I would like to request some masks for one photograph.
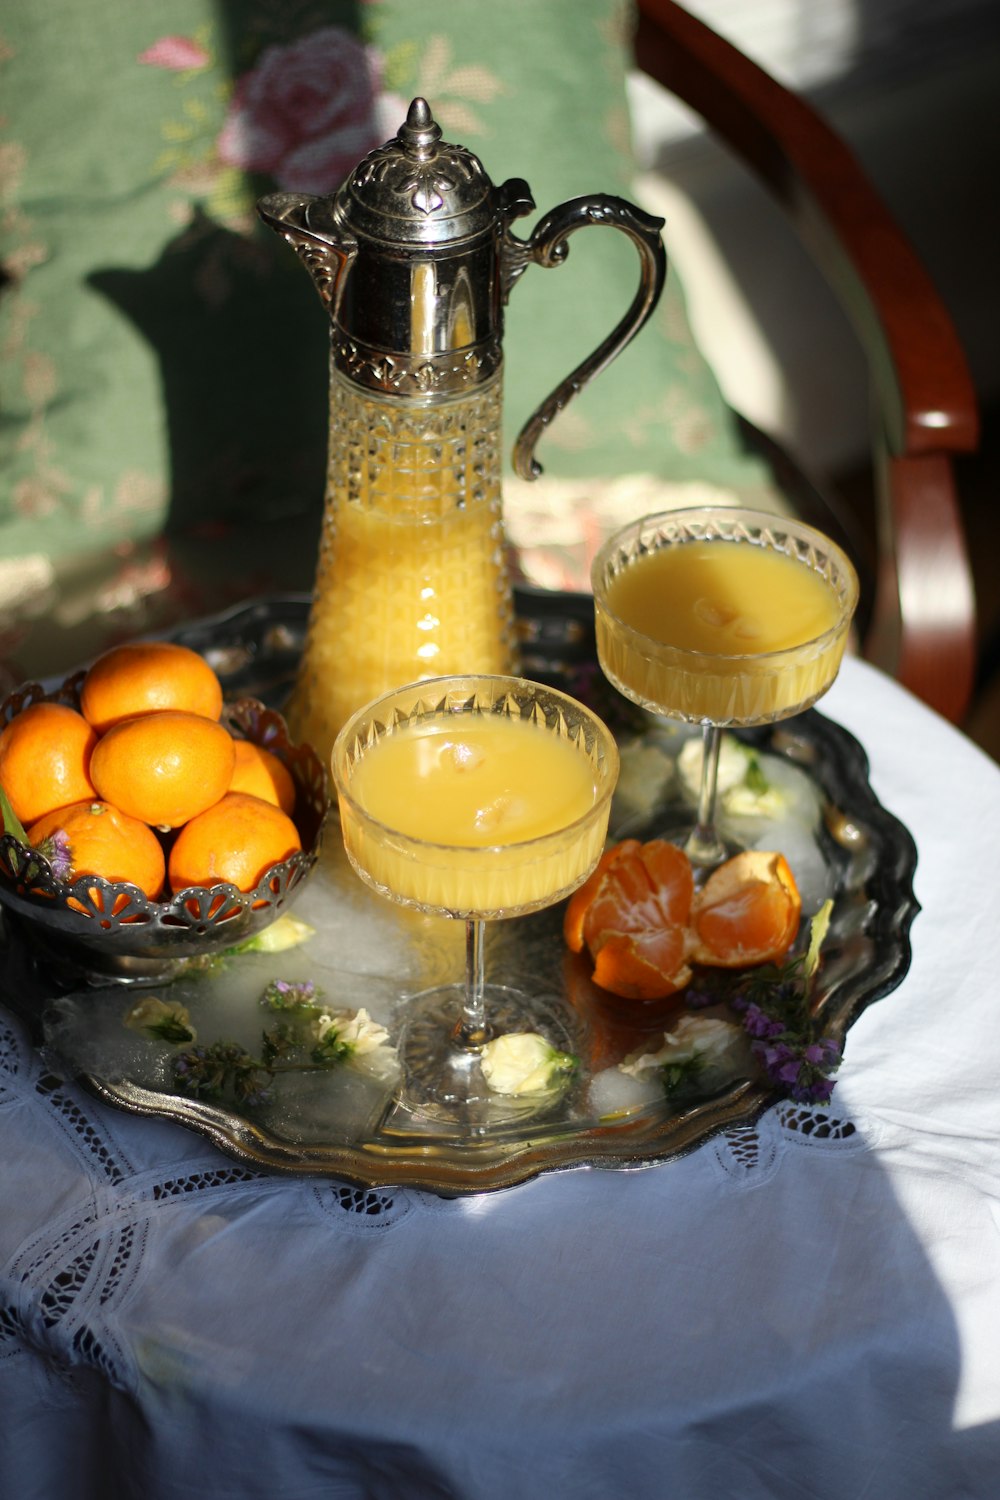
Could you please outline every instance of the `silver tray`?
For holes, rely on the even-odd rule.
[[[747,1048],[745,1066],[708,1092],[627,1102],[609,1110],[601,1085],[618,1060],[637,1047],[650,1047],[683,1012],[675,1003],[615,1001],[590,983],[588,964],[565,948],[561,906],[529,917],[491,924],[486,948],[489,977],[534,988],[567,1018],[581,1066],[562,1091],[512,1110],[508,1121],[473,1137],[419,1117],[397,1099],[392,1084],[348,1068],[283,1075],[264,1103],[215,1102],[178,1092],[170,1069],[178,1045],[148,1038],[123,1025],[123,1017],[150,989],[55,975],[8,915],[0,932],[0,999],[26,1019],[52,1067],[76,1078],[97,1097],[130,1113],[173,1120],[204,1135],[229,1155],[256,1167],[336,1177],[366,1187],[407,1185],[453,1196],[511,1186],[543,1172],[576,1167],[639,1168],[685,1152],[722,1128],[752,1121],[782,1094],[760,1076]],[[818,1029],[841,1045],[860,1011],[897,988],[909,966],[916,847],[907,829],[874,797],[864,750],[849,733],[813,709],[793,720],[737,737],[804,797],[787,837],[802,848],[806,910],[830,896],[833,910],[809,1004]],[[307,941],[282,953],[242,952],[204,970],[196,966],[151,993],[185,1005],[201,1043],[224,1041],[259,1053],[262,990],[274,979],[318,984],[329,1008],[366,1009],[392,1033],[413,993],[460,976],[463,960],[461,924],[403,911],[369,892],[349,868],[333,824],[319,863],[293,911],[315,931]],[[523,672],[583,697],[612,724],[622,749],[625,772],[612,817],[612,836],[652,837],[689,808],[674,760],[690,731],[637,713],[606,685],[595,665],[590,599],[525,590],[518,595]],[[302,647],[310,602],[305,595],[266,599],[174,632],[172,637],[205,653],[222,679],[227,698],[250,696],[281,709]],[[711,1014],[725,1015],[743,976],[724,977]]]

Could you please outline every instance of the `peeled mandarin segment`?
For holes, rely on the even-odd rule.
[[[111,727],[98,741],[91,756],[90,775],[100,796],[137,819],[159,828],[177,828],[223,798],[231,782],[235,758],[234,741],[225,727],[205,717],[185,712],[165,711],[128,719]]]
[[[89,771],[92,751],[97,741],[96,733],[80,714],[66,705],[44,702],[31,705],[11,720],[0,735],[0,781],[16,816],[25,827],[52,810],[97,795]]]
[[[595,961],[593,979],[600,987],[622,997],[644,1000],[665,998],[684,986],[691,976],[686,960],[689,937],[687,926],[693,892],[693,875],[686,853],[664,840],[652,840],[645,844],[629,839],[609,850],[585,890],[574,913],[567,913],[568,938],[585,943]]]
[[[60,834],[60,851],[69,860],[70,868],[65,878],[69,884],[82,875],[96,875],[112,882],[124,882],[137,886],[151,899],[156,899],[162,890],[165,876],[165,859],[160,843],[149,827],[105,802],[89,800],[50,813],[33,823],[27,831],[31,846],[38,848]]]
[[[81,711],[86,720],[102,733],[115,724],[140,714],[176,709],[218,721],[223,703],[222,687],[217,675],[203,657],[189,648],[171,642],[133,642],[112,648],[93,663],[84,680],[81,691]]]
[[[201,887],[227,882],[244,892],[253,891],[271,867],[282,862],[301,849],[301,841],[293,821],[275,805],[244,793],[228,793],[208,810],[190,820],[178,835],[170,853],[168,868],[169,885],[175,894],[191,886]]]
[[[666,930],[637,933],[606,933],[596,955],[593,979],[600,987],[624,998],[650,1000],[666,998],[686,986],[692,975],[684,959],[685,935],[681,928]]]
[[[295,782],[286,765],[272,752],[250,741],[236,739],[234,743],[235,763],[229,790],[256,796],[277,806],[289,816],[294,812],[296,797]]]
[[[584,933],[584,921],[607,870],[619,859],[640,847],[638,840],[626,840],[607,849],[592,874],[570,897],[564,915],[563,931],[566,943],[572,952],[581,952],[585,946]]]
[[[691,954],[693,961],[709,966],[734,968],[775,961],[786,955],[798,932],[801,915],[801,899],[790,868],[782,854],[748,850],[730,860],[713,872],[695,899],[692,917],[694,940]]]
[[[663,840],[654,840],[625,852],[607,869],[584,918],[583,927],[585,940],[593,953],[603,931],[639,932],[687,925],[693,894],[693,878],[690,863],[684,851]]]
[[[646,842],[641,848],[641,858],[662,907],[672,922],[687,922],[694,891],[693,873],[689,858],[680,847],[661,839]]]

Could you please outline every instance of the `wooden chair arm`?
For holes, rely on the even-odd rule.
[[[979,438],[977,402],[967,364],[949,315],[921,263],[849,148],[806,101],[791,92],[673,0],[637,0],[636,64],[696,111],[774,194],[848,315],[868,360],[874,403],[879,545],[878,583],[866,653],[953,721],[965,714],[974,674],[975,608],[965,541],[951,473],[950,456],[973,451]]]

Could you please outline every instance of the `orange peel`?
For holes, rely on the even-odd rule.
[[[692,912],[693,943],[691,953],[693,961],[706,966],[730,968],[748,967],[779,960],[788,952],[798,932],[801,916],[801,898],[789,865],[781,853],[752,850],[738,854],[714,871],[694,900]]]

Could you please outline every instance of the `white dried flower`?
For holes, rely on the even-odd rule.
[[[721,737],[718,769],[717,794],[722,796],[745,781],[748,767],[749,752],[742,743],[729,734]],[[703,741],[701,735],[696,735],[686,741],[677,758],[677,770],[684,788],[692,798],[697,798],[699,793],[703,758]]]
[[[315,1018],[313,1025],[317,1043],[323,1043],[331,1034],[336,1043],[347,1050],[347,1060],[355,1067],[379,1077],[384,1077],[395,1071],[397,1064],[396,1052],[390,1041],[387,1029],[372,1019],[367,1010],[361,1008],[356,1011],[325,1011]]]
[[[196,1032],[191,1023],[187,1008],[176,1002],[166,1002],[156,996],[147,996],[130,1007],[123,1018],[123,1023],[127,1028],[141,1032],[155,1039],[175,1043],[190,1043],[197,1040]]]
[[[576,1069],[577,1060],[573,1055],[559,1051],[538,1033],[510,1033],[495,1039],[484,1046],[480,1055],[481,1070],[489,1088],[494,1092],[510,1095],[519,1095],[544,1091],[553,1087],[562,1077]]]
[[[315,928],[306,922],[289,914],[283,914],[273,923],[241,946],[241,951],[276,953],[285,951],[300,944],[315,934]]]
[[[619,1065],[622,1071],[635,1078],[656,1070],[688,1064],[697,1058],[704,1068],[720,1068],[726,1066],[736,1044],[742,1042],[742,1029],[733,1023],[710,1017],[684,1016],[671,1031],[664,1034],[660,1047],[652,1052],[640,1049],[632,1053]]]

